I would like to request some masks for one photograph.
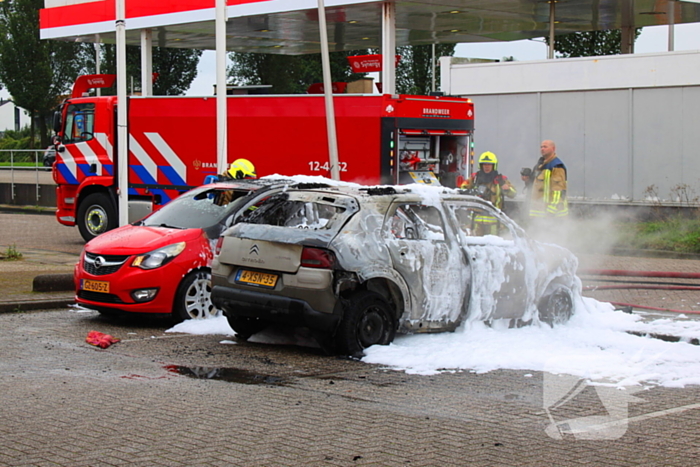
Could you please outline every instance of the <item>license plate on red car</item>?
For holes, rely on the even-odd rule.
[[[83,279],[81,281],[81,290],[103,293],[109,293],[110,289],[110,283],[106,281],[99,281]]]
[[[247,270],[240,270],[236,276],[236,282],[251,285],[273,288],[276,284],[279,275],[258,272]]]

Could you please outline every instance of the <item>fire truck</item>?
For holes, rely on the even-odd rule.
[[[368,184],[438,183],[450,187],[458,186],[469,173],[474,125],[474,106],[469,99],[455,97],[364,94],[336,94],[334,98],[340,180]],[[126,103],[128,111],[128,176],[129,222],[137,220],[189,189],[202,184],[206,176],[217,174],[216,121],[216,97],[129,96]],[[118,226],[118,185],[116,96],[88,96],[89,89],[112,86],[114,75],[87,75],[77,78],[70,98],[64,101],[54,120],[56,152],[53,174],[57,187],[57,220],[68,227],[77,225],[85,241]],[[258,175],[316,175],[330,177],[326,115],[323,95],[244,95],[227,95],[228,162],[243,157],[254,163]]]

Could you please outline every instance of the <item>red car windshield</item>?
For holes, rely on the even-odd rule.
[[[249,189],[219,187],[194,189],[178,197],[142,221],[143,226],[159,226],[184,229],[193,228],[206,228],[220,223],[237,209],[238,205],[243,204],[240,199],[253,191]]]

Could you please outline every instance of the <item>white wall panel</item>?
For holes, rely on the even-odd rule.
[[[686,64],[671,60],[656,70],[666,83],[675,71],[684,85],[652,86],[636,86],[640,81],[638,76],[617,73],[611,68],[608,82],[620,87],[601,85],[601,89],[576,89],[574,85],[582,83],[572,76],[566,91],[549,90],[528,92],[513,92],[523,81],[523,77],[512,73],[509,82],[505,72],[519,69],[515,67],[496,68],[508,64],[453,66],[445,82],[449,84],[451,94],[473,98],[475,105],[476,155],[486,150],[494,150],[500,159],[499,171],[514,179],[519,179],[520,167],[531,167],[539,156],[539,142],[544,139],[553,139],[557,145],[557,152],[569,169],[569,196],[591,199],[630,199],[641,202],[652,186],[661,199],[672,201],[674,188],[685,183],[688,196],[700,196],[700,69],[693,60],[700,57],[700,52],[672,54],[677,59],[684,55],[693,59]],[[638,70],[650,63],[647,57],[640,57],[639,66],[630,66],[619,70]],[[491,75],[472,72],[475,66],[495,71]],[[503,92],[492,92],[499,79]],[[540,68],[541,74],[548,74],[548,65]],[[630,55],[617,64],[638,58]],[[563,60],[555,60],[546,63],[561,63],[567,67]]]

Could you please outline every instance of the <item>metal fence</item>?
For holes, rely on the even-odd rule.
[[[42,205],[42,185],[53,185],[50,161],[45,162],[46,149],[5,149],[0,151],[0,184],[5,186],[0,195],[1,201],[10,204],[29,204]],[[34,196],[28,196],[35,199],[27,199],[27,185],[35,185],[31,190]],[[21,189],[18,194],[18,185]]]

